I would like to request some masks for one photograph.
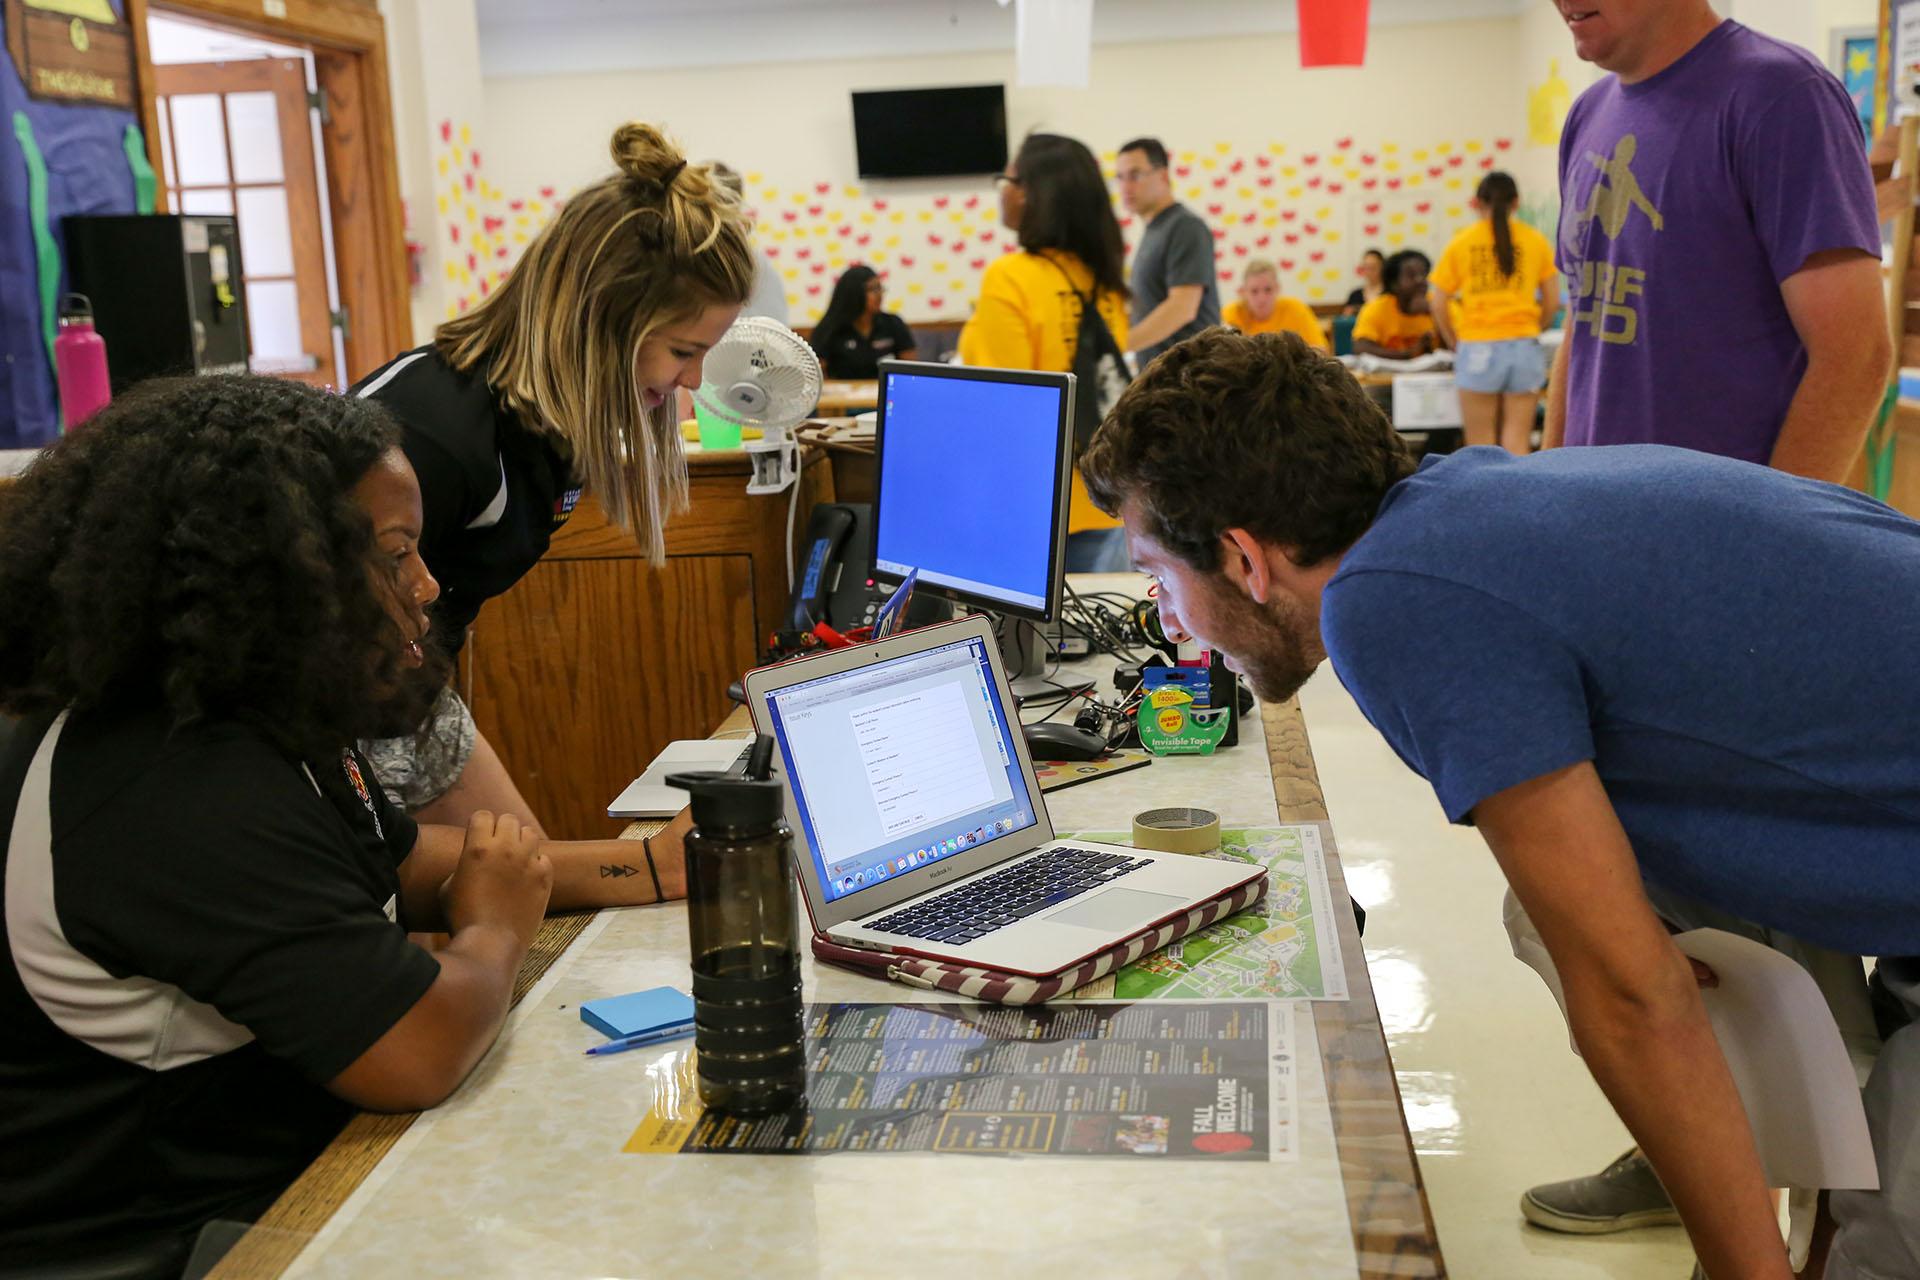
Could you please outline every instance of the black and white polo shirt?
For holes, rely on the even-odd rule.
[[[553,532],[570,518],[581,492],[557,435],[528,429],[480,377],[454,370],[433,346],[425,346],[399,356],[355,386],[352,393],[378,402],[395,415],[403,426],[402,446],[421,486],[424,523],[420,552],[443,592],[434,607],[434,636],[455,654],[485,601],[505,592],[545,555]]]
[[[0,761],[0,851],[4,851],[4,962],[0,971],[0,1265],[26,1266],[155,1237],[188,1235],[213,1218],[251,1218],[285,1187],[335,1133],[351,1109],[323,1088],[401,1018],[438,977],[438,963],[409,942],[397,917],[398,865],[412,850],[418,829],[390,805],[355,752],[312,763],[289,758],[257,731],[235,723],[170,731],[159,709],[130,714],[71,716],[20,727]]]

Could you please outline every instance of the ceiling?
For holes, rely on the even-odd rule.
[[[483,75],[531,75],[874,58],[1013,49],[1014,10],[993,0],[476,0]],[[1138,43],[1292,31],[1296,26],[1294,0],[1095,0],[1095,43]],[[1509,17],[1542,0],[1372,0],[1371,22],[1376,26]]]

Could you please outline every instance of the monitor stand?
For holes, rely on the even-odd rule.
[[[1049,668],[1055,665],[1041,624],[1026,619],[987,611],[1011,687],[1016,698],[1024,699],[1058,692],[1048,677]]]

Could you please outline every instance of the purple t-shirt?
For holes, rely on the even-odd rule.
[[[1581,95],[1567,118],[1560,145],[1561,212],[1556,260],[1569,288],[1566,444],[1664,443],[1766,464],[1807,361],[1778,287],[1816,252],[1852,247],[1878,257],[1880,244],[1873,185],[1858,119],[1843,87],[1811,54],[1727,20],[1665,71],[1631,86],[1609,76]]]

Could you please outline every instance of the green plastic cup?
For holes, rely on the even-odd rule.
[[[742,443],[742,429],[740,425],[722,420],[712,415],[697,400],[694,407],[700,445],[703,450],[731,450],[740,448]]]

